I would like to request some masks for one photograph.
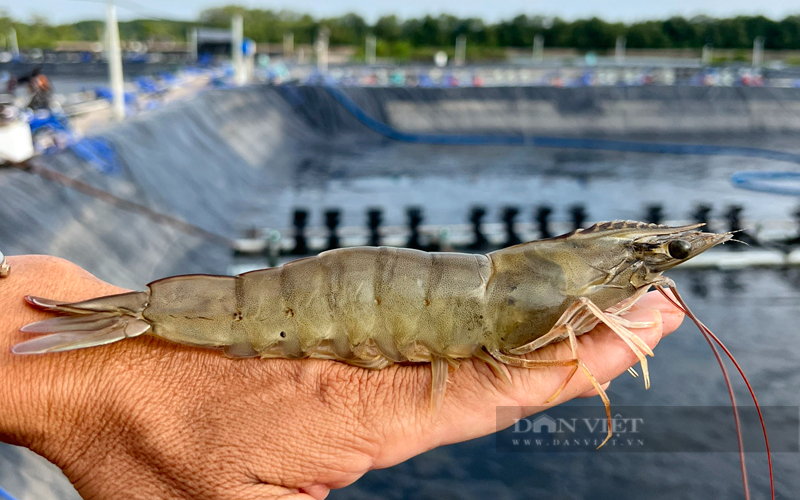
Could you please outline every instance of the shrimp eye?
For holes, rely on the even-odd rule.
[[[688,258],[692,248],[692,244],[685,240],[672,240],[668,245],[668,251],[671,257],[677,259],[683,259]]]

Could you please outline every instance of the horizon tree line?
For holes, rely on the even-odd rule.
[[[762,16],[740,16],[729,18],[698,16],[688,19],[683,17],[627,23],[605,21],[596,17],[570,21],[555,17],[521,15],[494,23],[487,23],[479,18],[461,18],[446,14],[405,19],[392,15],[382,16],[372,25],[358,14],[350,13],[338,17],[320,18],[285,10],[252,9],[231,5],[203,10],[196,21],[157,19],[137,19],[120,23],[120,36],[126,40],[160,40],[185,41],[188,31],[195,26],[228,28],[233,13],[243,14],[245,36],[257,42],[281,43],[284,33],[292,32],[296,44],[312,43],[323,26],[329,30],[331,45],[363,45],[366,36],[373,33],[379,40],[379,52],[427,47],[451,47],[459,35],[466,35],[469,48],[486,48],[531,47],[535,36],[543,35],[546,47],[574,48],[583,51],[613,49],[618,36],[625,36],[627,48],[660,49],[698,49],[708,44],[723,49],[751,49],[756,37],[765,37],[765,49],[780,50],[800,49],[800,15],[789,16],[779,21]],[[38,16],[26,23],[13,19],[0,10],[0,34],[4,38],[12,27],[16,30],[20,48],[53,48],[58,41],[93,41],[101,39],[104,23],[100,20],[90,20],[58,25],[49,24],[45,17]]]

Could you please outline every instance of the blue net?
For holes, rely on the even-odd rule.
[[[734,173],[731,177],[732,184],[736,187],[753,191],[784,195],[796,196],[800,196],[800,172],[776,171],[746,171]]]
[[[107,141],[101,137],[87,137],[73,143],[69,147],[75,154],[104,174],[114,175],[118,175],[121,169],[113,149]]]
[[[72,151],[80,158],[94,167],[102,173],[115,175],[119,173],[120,167],[114,151],[107,140],[101,137],[94,137],[78,138],[73,132],[69,125],[66,116],[53,112],[42,114],[33,114],[28,122],[35,140],[35,146],[39,152],[48,155],[54,154],[64,149],[68,149]]]

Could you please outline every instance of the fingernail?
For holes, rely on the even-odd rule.
[[[673,310],[666,312],[662,313],[662,329],[663,331],[662,336],[666,336],[677,330],[683,321],[685,316],[683,313],[673,309]]]

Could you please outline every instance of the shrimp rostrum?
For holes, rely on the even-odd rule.
[[[14,354],[48,353],[97,346],[144,334],[192,346],[223,347],[230,357],[297,358],[311,357],[337,360],[365,368],[380,369],[399,362],[430,362],[432,369],[432,407],[438,409],[444,396],[449,366],[457,366],[458,359],[476,357],[490,365],[497,374],[507,379],[504,365],[528,368],[563,366],[572,368],[559,393],[579,370],[585,374],[602,397],[609,415],[609,400],[578,354],[576,338],[603,323],[626,343],[640,360],[646,387],[649,383],[646,355],[653,355],[649,347],[629,329],[652,325],[628,322],[622,315],[652,286],[673,285],[663,272],[732,237],[728,234],[704,233],[695,225],[672,227],[635,222],[619,221],[599,224],[558,237],[525,243],[483,255],[423,252],[409,249],[365,247],[334,250],[283,265],[231,277],[200,275],[178,276],[154,281],[143,291],[113,295],[75,303],[28,297],[29,303],[44,310],[67,314],[23,327],[24,332],[49,334],[13,346]],[[530,360],[525,355],[546,345],[567,339],[573,348],[571,360]]]

